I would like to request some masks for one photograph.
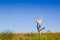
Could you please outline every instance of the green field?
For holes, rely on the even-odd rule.
[[[0,40],[60,40],[60,33],[44,33],[38,34],[40,33],[27,33],[21,34],[23,33],[19,34],[15,34],[9,33],[3,33],[5,34],[0,34]]]
[[[32,33],[30,34],[26,34],[21,38],[19,39],[24,40],[60,40],[60,33],[41,33],[43,34],[36,33]]]

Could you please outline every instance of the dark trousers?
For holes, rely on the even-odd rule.
[[[37,23],[37,30],[40,30],[38,29],[42,26],[41,25]]]

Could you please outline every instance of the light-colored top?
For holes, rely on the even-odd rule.
[[[41,24],[42,20],[43,19],[39,18],[35,21],[39,24]]]

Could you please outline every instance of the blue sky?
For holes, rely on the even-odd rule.
[[[46,27],[43,31],[43,32],[47,32],[47,30],[50,30],[54,32],[60,32],[60,1],[58,0],[8,0],[10,1],[6,0],[0,0],[0,32],[8,30],[19,33],[22,32],[37,32],[36,24],[35,19],[41,17],[42,17],[42,21],[41,25],[42,27],[46,26]]]

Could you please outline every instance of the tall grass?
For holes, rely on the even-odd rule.
[[[41,35],[39,33],[28,33],[23,35],[22,34],[4,33],[0,35],[1,37],[0,37],[0,40],[60,40],[60,33],[43,33]],[[1,35],[2,35],[2,36]]]

